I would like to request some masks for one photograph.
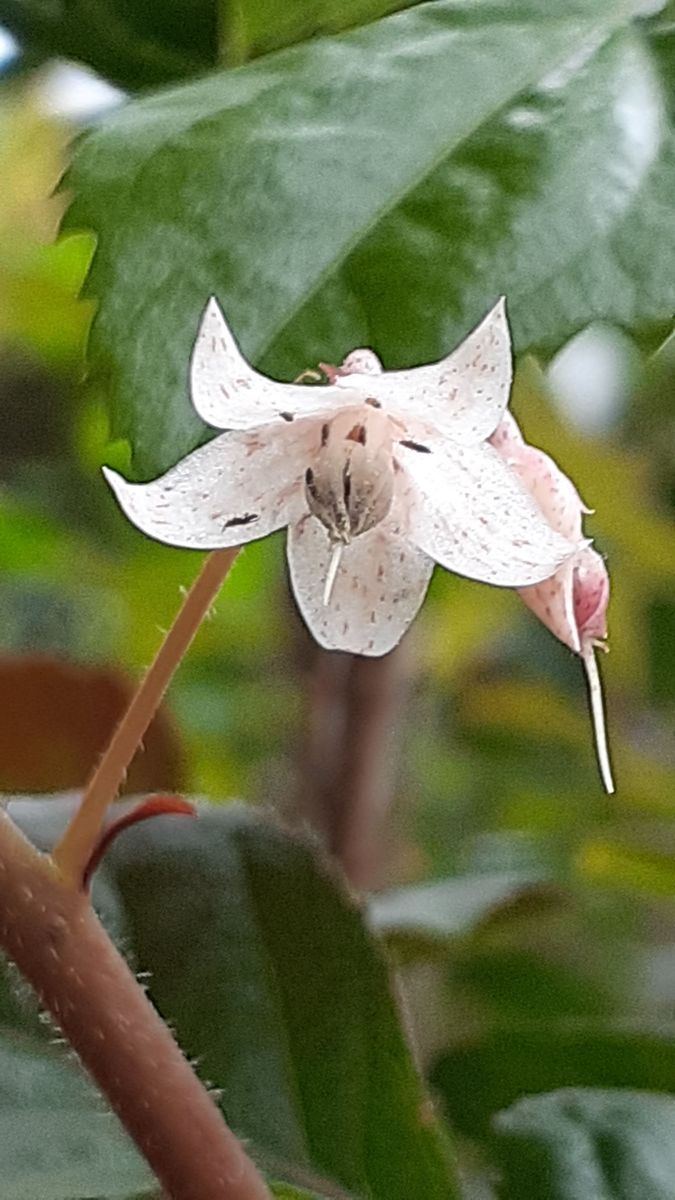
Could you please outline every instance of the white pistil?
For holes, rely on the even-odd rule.
[[[323,601],[324,607],[328,605],[330,600],[341,558],[344,547],[344,542],[336,542],[333,547],[326,578],[323,596]]]
[[[583,646],[582,655],[587,677],[597,757],[604,786],[607,794],[614,794],[615,788],[609,755],[602,689],[600,675],[592,642]]]

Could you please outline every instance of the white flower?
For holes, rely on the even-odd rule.
[[[333,381],[323,388],[284,384],[262,377],[245,362],[214,298],[207,305],[191,362],[192,401],[197,412],[211,426],[227,430],[150,484],[131,484],[107,468],[105,474],[127,516],[149,536],[173,545],[209,551],[251,541],[288,525],[288,562],[297,603],[313,635],[323,647],[380,656],[396,645],[420,608],[435,562],[462,575],[501,586],[524,587],[550,577],[577,549],[577,543],[554,531],[509,465],[488,442],[507,406],[511,380],[510,340],[503,299],[454,352],[436,364],[386,373],[371,350],[354,351],[339,368],[327,368]]]

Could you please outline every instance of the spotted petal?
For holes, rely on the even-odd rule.
[[[104,473],[124,512],[135,525],[150,537],[172,545],[203,550],[211,550],[240,544],[265,536],[296,518],[304,504],[301,483],[315,422],[305,421],[282,427],[266,426],[254,431],[234,431],[223,434],[189,455],[163,476],[148,484],[129,483],[114,471],[104,468]]]
[[[582,535],[582,515],[590,511],[583,502],[574,484],[551,457],[543,451],[525,442],[517,423],[511,413],[506,412],[490,440],[502,458],[514,469],[524,486],[554,529],[572,540],[578,540]]]
[[[575,613],[574,596],[574,586],[576,559],[583,553],[594,553],[589,546],[577,556],[563,564],[553,576],[539,583],[526,588],[519,589],[519,593],[524,602],[554,634],[577,654],[581,654],[582,646],[579,629]]]
[[[402,469],[399,486],[402,503],[409,508],[410,536],[420,548],[449,570],[495,585],[517,587],[535,583],[552,575],[577,549],[577,545],[553,530],[514,473],[487,442],[470,447],[432,438],[427,444],[428,453],[399,444],[396,455]]]
[[[244,358],[215,298],[211,298],[204,313],[192,356],[190,372],[192,404],[205,423],[221,429],[249,429],[273,421],[291,421],[295,418],[337,409],[349,402],[343,391],[333,386],[315,387],[280,383],[267,378],[253,369]]]
[[[462,443],[471,444],[490,436],[499,423],[508,401],[512,377],[512,362],[510,336],[503,297],[478,326],[449,356],[435,363],[407,370],[386,372],[379,375],[347,373],[336,386],[349,386],[365,393],[404,419],[415,419],[431,425],[444,435]]]
[[[344,549],[329,603],[323,604],[324,585],[332,553],[327,531],[315,517],[307,515],[289,528],[287,553],[293,589],[299,609],[313,636],[324,648],[380,657],[394,647],[400,640],[422,604],[433,568],[433,561],[403,538],[396,517],[390,517],[366,533],[358,536]]]

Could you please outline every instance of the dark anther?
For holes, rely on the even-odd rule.
[[[345,464],[343,471],[343,491],[345,507],[348,509],[351,492],[351,477],[348,464]]]
[[[366,427],[362,424],[356,424],[346,435],[347,440],[352,440],[364,446],[366,443]]]
[[[223,529],[232,527],[247,525],[258,519],[259,514],[251,513],[246,513],[241,516],[234,517],[225,522]]]
[[[312,468],[308,467],[305,473],[305,481],[307,490],[312,498],[316,499],[317,495],[317,489],[316,489],[314,473]]]
[[[290,412],[286,411],[279,412],[279,414],[282,419],[288,422],[294,421],[294,414]]]
[[[374,408],[379,409],[382,407],[381,403],[373,397],[370,397],[366,399],[365,403],[369,405]]]
[[[330,429],[329,423],[327,422],[322,425],[321,432],[321,446],[325,447],[328,441]]]
[[[412,450],[422,453],[431,453],[431,449],[423,444],[407,439],[405,440],[401,440],[400,444]]]

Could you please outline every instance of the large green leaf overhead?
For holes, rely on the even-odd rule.
[[[649,317],[675,305],[675,274],[652,270],[662,257],[668,210],[644,197],[659,182],[666,121],[659,77],[646,42],[628,27],[625,0],[577,0],[552,7],[547,0],[435,0],[340,37],[317,40],[119,110],[81,144],[68,180],[75,197],[66,222],[70,228],[93,227],[99,238],[88,290],[100,301],[90,348],[91,366],[109,388],[114,435],[130,437],[137,474],[150,475],[170,465],[205,435],[187,400],[187,362],[201,311],[210,292],[218,294],[246,354],[283,378],[365,342],[375,345],[389,366],[424,360],[447,351],[503,292],[507,293],[518,345],[559,340],[590,317],[626,317],[626,302],[617,285],[620,253],[613,239],[641,240],[649,254],[638,261],[630,317],[640,319],[641,282]]]

